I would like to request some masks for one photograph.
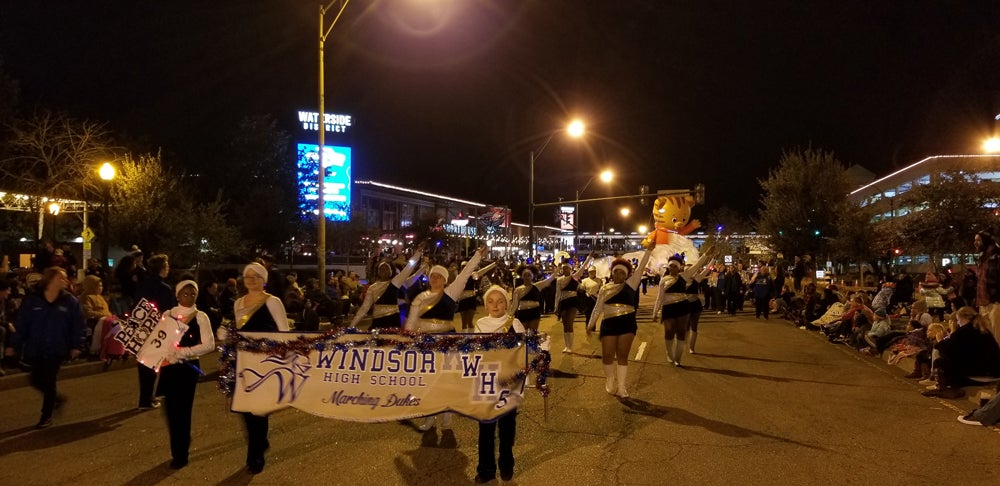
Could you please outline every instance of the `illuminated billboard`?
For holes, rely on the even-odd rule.
[[[325,215],[330,221],[349,221],[351,206],[351,168],[352,160],[350,147],[325,145],[323,161],[325,169],[324,188]],[[317,213],[318,161],[319,157],[317,144],[298,143],[297,148],[297,179],[299,191],[299,206],[301,217],[314,217]]]

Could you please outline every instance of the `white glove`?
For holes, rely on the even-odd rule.
[[[550,352],[550,340],[549,336],[546,336],[544,340],[542,340],[539,344],[540,350],[548,352],[549,350]]]
[[[228,337],[228,331],[226,327],[220,326],[216,332],[216,342],[223,342],[227,341]]]
[[[179,349],[174,349],[169,352],[163,359],[170,364],[175,364],[182,360],[183,358],[181,354]]]

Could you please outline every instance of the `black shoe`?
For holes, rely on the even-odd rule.
[[[263,458],[259,459],[253,460],[247,462],[247,471],[251,474],[257,474],[261,473],[264,468],[265,462]]]
[[[513,468],[512,468],[508,470],[502,469],[500,469],[500,478],[504,481],[510,481],[512,478],[514,473]]]
[[[184,468],[188,463],[188,459],[174,459],[169,463],[169,468],[176,470]]]
[[[484,477],[477,474],[474,479],[475,484],[484,484],[492,481],[496,478],[494,477]]]
[[[44,429],[49,427],[53,425],[53,422],[51,418],[42,418],[36,425],[35,429]]]
[[[926,390],[922,392],[922,395],[930,397],[935,397],[952,399],[957,398],[964,396],[964,391],[958,388],[943,387],[930,390]]]
[[[161,402],[151,402],[153,403],[145,404],[140,404],[137,408],[142,411],[151,410],[158,408],[161,406]]]

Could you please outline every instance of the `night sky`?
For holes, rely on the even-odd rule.
[[[536,163],[536,201],[569,197],[601,167],[614,167],[618,178],[610,189],[595,183],[584,196],[636,193],[641,183],[656,189],[683,189],[702,181],[707,187],[707,205],[694,211],[703,220],[710,210],[723,205],[754,215],[760,197],[757,179],[766,176],[785,148],[810,145],[834,151],[846,165],[859,164],[880,175],[931,154],[977,152],[1000,110],[1000,1],[901,0],[655,1],[353,0],[327,42],[327,111],[353,114],[354,175],[513,208],[515,221],[526,221],[529,152],[574,116],[587,122],[588,135],[582,144],[557,134]],[[46,107],[94,120],[106,120],[118,134],[163,149],[169,163],[194,171],[226,143],[222,135],[246,115],[273,114],[290,132],[296,129],[296,110],[317,111],[317,1],[227,0],[4,1],[0,10],[0,52],[7,74],[21,82],[21,108]],[[601,226],[594,209],[584,208],[584,230]],[[609,204],[605,224],[621,223]]]

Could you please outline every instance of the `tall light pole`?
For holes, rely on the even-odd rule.
[[[529,258],[533,258],[535,250],[534,219],[535,202],[534,201],[534,167],[536,159],[544,150],[551,141],[556,133],[562,130],[559,130],[551,132],[544,143],[536,150],[530,151],[529,180],[529,216],[528,220],[529,242]],[[571,137],[576,138],[582,137],[585,131],[585,127],[581,120],[574,120],[569,124],[565,130]]]
[[[108,266],[110,238],[109,222],[110,208],[110,190],[112,182],[116,174],[114,166],[106,162],[99,168],[99,174],[102,180],[105,181],[104,188],[101,245],[101,267]]]
[[[574,236],[577,237],[579,234],[580,217],[579,200],[581,196],[594,180],[594,179],[598,177],[605,183],[610,183],[613,179],[613,173],[610,169],[606,169],[597,175],[591,177],[581,188],[576,191],[574,217],[575,215]],[[576,237],[574,239],[574,246],[576,246]]]
[[[325,41],[347,6],[350,0],[342,0],[340,8],[328,28],[325,24],[325,15],[339,0],[333,0],[328,5],[319,5],[318,42],[318,144],[317,223],[317,270],[320,290],[325,292],[326,280],[326,235],[324,150],[325,138],[325,126],[324,51]]]

